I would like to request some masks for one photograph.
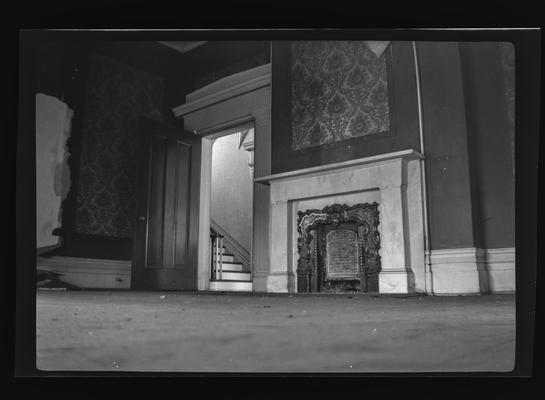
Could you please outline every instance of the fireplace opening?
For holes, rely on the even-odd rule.
[[[298,251],[299,255],[297,271],[297,292],[315,292],[334,293],[357,292],[378,292],[378,274],[380,270],[380,257],[378,253],[380,246],[378,227],[379,221],[377,202],[371,204],[367,203],[350,206],[338,204],[328,206],[321,210],[312,209],[298,212]]]

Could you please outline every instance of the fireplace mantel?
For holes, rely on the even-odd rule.
[[[256,182],[270,185],[271,193],[270,218],[270,270],[268,276],[258,283],[261,287],[255,289],[270,292],[297,292],[296,272],[298,256],[297,245],[297,213],[303,209],[318,208],[337,203],[350,205],[378,201],[381,218],[379,227],[381,247],[380,252],[382,267],[379,277],[379,293],[408,293],[418,291],[425,291],[422,193],[421,188],[421,165],[422,155],[414,150],[401,151],[279,174],[256,178]]]
[[[281,173],[255,178],[254,181],[258,183],[269,184],[275,181],[283,181],[295,179],[305,176],[312,176],[319,175],[323,173],[329,173],[333,171],[349,168],[354,168],[370,164],[375,164],[381,162],[397,159],[424,159],[424,156],[420,153],[412,149],[409,149],[396,152],[388,153],[341,162],[329,164],[303,169]]]

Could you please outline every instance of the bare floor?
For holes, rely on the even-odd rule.
[[[464,297],[336,295],[285,295],[112,291],[37,291],[37,367],[42,370],[114,371],[294,372],[336,372],[509,371],[514,367],[515,345],[515,295],[493,295]]]

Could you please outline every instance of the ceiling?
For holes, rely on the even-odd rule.
[[[188,51],[205,43],[207,42],[205,41],[159,41],[159,43],[171,48],[182,53],[184,53]]]

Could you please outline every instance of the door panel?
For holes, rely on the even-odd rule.
[[[174,250],[174,264],[178,265],[183,263],[187,256],[188,248],[188,231],[186,228],[189,218],[188,214],[190,201],[190,191],[191,161],[191,147],[184,143],[178,141],[177,145],[176,164],[176,171],[177,175],[175,193],[177,205],[176,210],[174,233],[175,233],[175,242],[179,244]]]
[[[138,214],[133,247],[132,274],[132,288],[150,290],[197,290],[197,265],[199,198],[200,160],[200,137],[179,128],[145,119],[141,119],[140,144],[141,151],[137,203]]]
[[[167,148],[167,137],[152,136],[150,145],[149,174],[148,192],[147,219],[148,223],[147,252],[146,267],[151,266],[161,266],[163,263],[163,238],[165,195],[166,152]],[[136,190],[141,190],[145,188],[139,188]]]

